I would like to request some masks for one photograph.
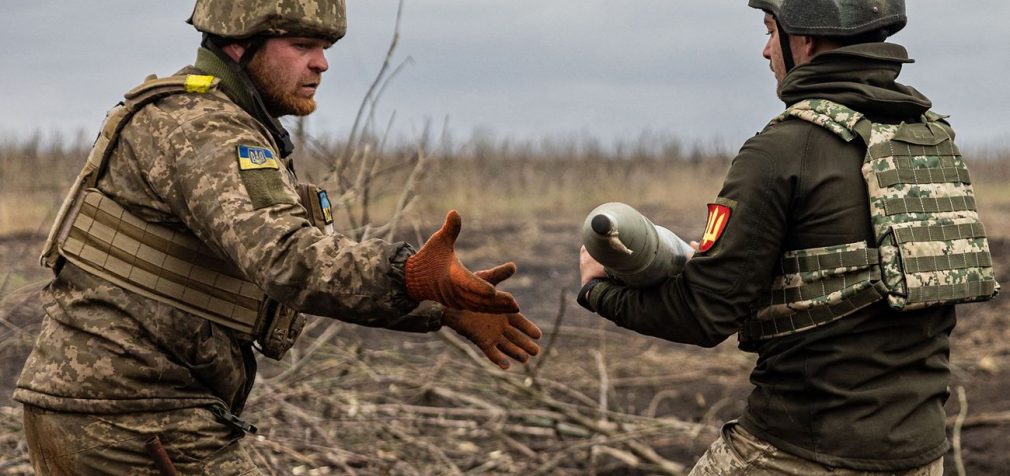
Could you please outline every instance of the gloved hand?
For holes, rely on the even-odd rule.
[[[405,282],[408,296],[415,301],[433,300],[451,308],[462,309],[479,313],[518,313],[519,305],[510,293],[496,290],[493,284],[485,279],[497,279],[495,283],[512,275],[515,271],[515,265],[510,262],[485,271],[480,275],[473,273],[462,264],[454,252],[454,244],[461,230],[461,219],[457,211],[453,210],[448,213],[445,224],[429,238],[417,253],[407,259],[405,267]]]
[[[489,360],[503,369],[509,369],[509,362],[506,355],[524,364],[531,355],[538,355],[540,348],[533,340],[543,337],[539,328],[520,313],[492,314],[445,308],[442,323],[472,342],[483,351]]]
[[[531,355],[537,355],[540,347],[531,339],[539,339],[542,335],[540,329],[520,313],[495,314],[479,313],[446,308],[443,315],[443,324],[451,328],[478,346],[491,361],[503,369],[507,369],[509,364],[506,354],[518,361],[525,363]],[[490,269],[476,272],[477,276],[495,286],[515,273],[517,267],[512,263],[507,263]]]

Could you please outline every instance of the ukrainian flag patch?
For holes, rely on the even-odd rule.
[[[325,226],[333,223],[333,218],[332,213],[331,204],[329,200],[327,192],[324,190],[320,190],[318,193],[319,204],[322,211]]]
[[[279,169],[279,165],[272,151],[268,148],[239,145],[237,149],[240,170]]]

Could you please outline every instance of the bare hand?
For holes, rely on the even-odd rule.
[[[584,245],[580,250],[580,268],[581,286],[585,286],[589,281],[595,278],[606,278],[607,276],[603,265],[594,259],[588,252]]]

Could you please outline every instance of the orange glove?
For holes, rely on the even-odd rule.
[[[531,355],[538,355],[540,348],[533,340],[543,337],[539,328],[520,313],[490,314],[445,308],[442,323],[472,342],[483,351],[489,360],[503,369],[509,369],[509,362],[506,355],[524,364]]]
[[[507,369],[509,364],[506,354],[516,360],[525,363],[531,355],[537,355],[540,347],[531,339],[539,339],[542,335],[540,329],[520,313],[494,314],[479,313],[446,308],[443,315],[443,323],[478,346],[491,361],[503,369]],[[488,281],[493,286],[512,276],[516,270],[515,264],[507,263],[491,269],[475,272],[477,276]]]
[[[497,279],[495,283],[512,275],[515,271],[515,265],[510,262],[482,272],[480,276],[467,269],[460,261],[454,252],[454,245],[461,229],[461,219],[457,211],[453,210],[448,213],[445,224],[430,237],[417,253],[407,259],[405,267],[405,282],[408,296],[415,301],[433,300],[450,308],[461,309],[477,312],[500,313],[518,313],[519,305],[510,293],[496,290],[493,284],[484,279]]]

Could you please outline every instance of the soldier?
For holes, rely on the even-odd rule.
[[[323,52],[346,33],[345,0],[197,0],[190,22],[204,35],[195,64],[166,79],[148,78],[110,112],[85,167],[60,212],[41,259],[57,273],[42,295],[42,331],[19,379],[14,398],[24,404],[24,424],[32,463],[38,474],[260,474],[239,441],[253,427],[239,418],[257,372],[253,348],[276,360],[295,342],[307,312],[363,325],[412,332],[431,332],[445,324],[477,344],[492,361],[506,369],[509,357],[523,362],[538,351],[539,330],[520,313],[514,297],[493,287],[516,271],[512,262],[473,274],[456,257],[453,246],[460,229],[460,215],[450,211],[445,223],[416,253],[408,244],[373,240],[357,243],[332,231],[332,215],[325,191],[297,182],[288,158],[293,146],[277,117],[310,114],[315,107],[314,94],[328,65]]]
[[[912,62],[902,46],[884,41],[907,24],[904,0],[749,0],[749,6],[763,10],[769,38],[763,52],[778,83],[777,94],[789,108],[744,145],[731,165],[718,198],[710,205],[705,234],[682,273],[651,287],[633,288],[607,278],[604,268],[582,249],[580,303],[618,325],[675,342],[712,347],[738,332],[741,349],[758,355],[750,380],[754,385],[742,417],[723,426],[722,435],[696,464],[692,475],[943,474],[942,456],[948,451],[944,406],[949,393],[949,336],[956,322],[953,304],[988,299],[998,290],[965,165],[953,142],[953,130],[922,93],[895,81],[903,65]]]

